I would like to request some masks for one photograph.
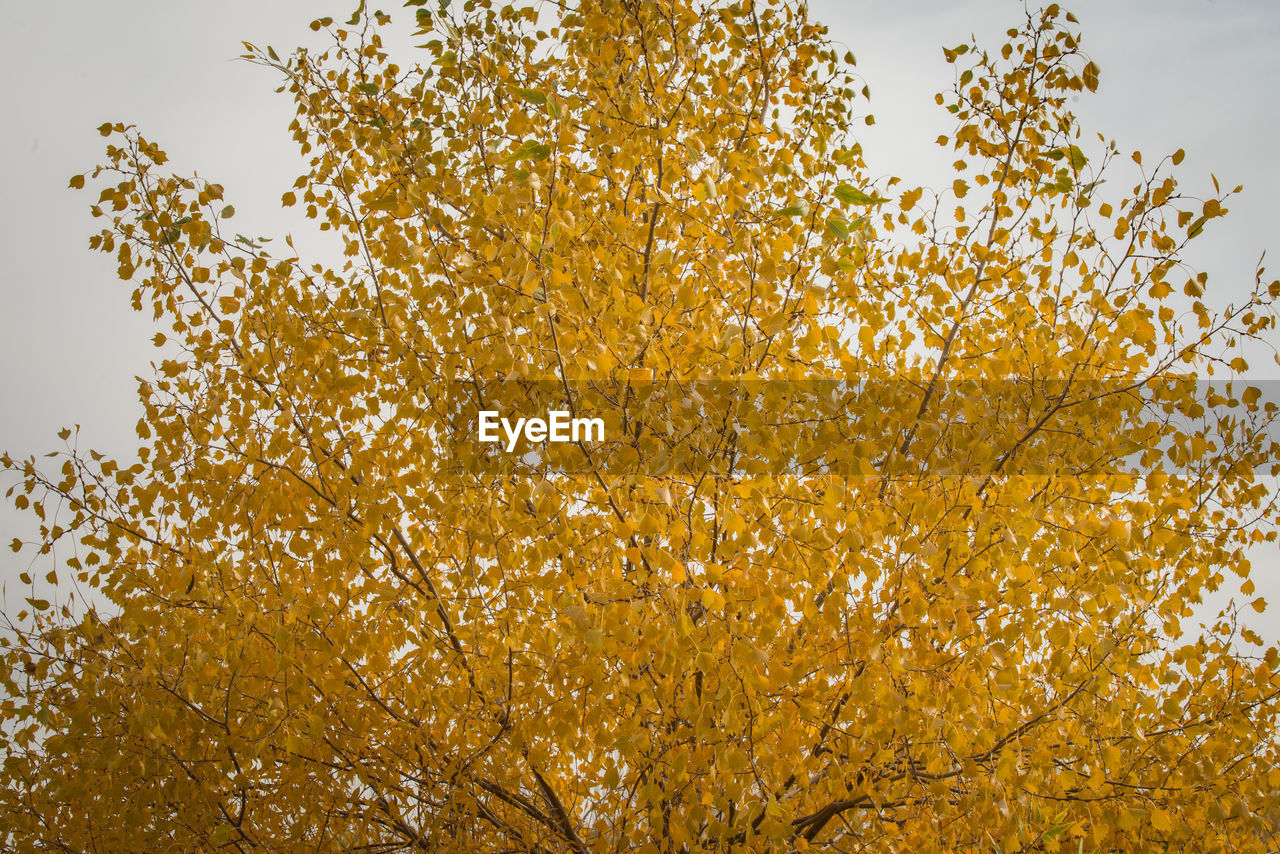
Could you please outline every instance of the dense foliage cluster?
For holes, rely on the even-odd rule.
[[[140,461],[132,467],[70,449],[54,467],[3,457],[20,479],[13,499],[39,517],[55,600],[32,597],[3,642],[1,841],[8,850],[729,851],[1265,851],[1280,819],[1277,716],[1280,662],[1232,609],[1201,633],[1192,610],[1209,590],[1240,587],[1252,605],[1249,552],[1274,539],[1272,403],[1237,380],[1246,344],[1274,331],[1275,283],[1227,311],[1211,310],[1178,253],[1224,210],[1225,194],[1194,200],[1171,177],[1181,151],[1150,165],[1083,136],[1067,104],[1098,84],[1068,15],[1054,6],[1029,14],[1001,49],[949,48],[956,84],[939,102],[954,114],[955,184],[934,191],[869,179],[855,132],[864,120],[862,84],[822,28],[789,0],[592,0],[512,5],[409,2],[421,50],[402,67],[382,47],[390,17],[362,9],[346,24],[317,20],[330,49],[252,55],[281,74],[298,107],[292,130],[310,167],[282,198],[342,241],[346,266],[322,266],[232,233],[221,186],[164,172],[164,152],[129,126],[106,125],[107,162],[72,185],[101,187],[93,247],[116,257],[138,308],[154,309],[164,359],[141,389]],[[550,402],[607,412],[608,440],[497,466],[467,436],[467,406]],[[93,608],[66,604],[71,577],[96,592]]]

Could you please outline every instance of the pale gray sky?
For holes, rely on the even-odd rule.
[[[96,196],[66,189],[68,177],[99,162],[104,141],[94,130],[102,121],[132,122],[169,152],[174,170],[199,172],[223,184],[238,210],[237,228],[251,234],[281,234],[299,223],[282,215],[277,201],[301,170],[286,130],[293,109],[271,72],[236,59],[243,39],[282,50],[317,38],[306,25],[319,15],[347,16],[356,3],[224,0],[216,4],[152,0],[33,3],[0,0],[0,64],[7,82],[0,95],[7,131],[0,139],[0,188],[7,202],[0,214],[0,447],[20,456],[56,448],[58,428],[79,422],[82,443],[125,458],[136,449],[136,375],[150,373],[152,327],[147,316],[130,311],[127,286],[116,278],[112,260],[86,249],[94,223],[86,209]],[[1264,0],[1081,0],[1063,3],[1081,19],[1084,48],[1102,68],[1102,89],[1075,105],[1088,127],[1117,140],[1123,152],[1137,148],[1156,156],[1184,147],[1186,189],[1208,188],[1210,170],[1227,186],[1246,185],[1224,225],[1209,230],[1190,260],[1210,274],[1221,304],[1244,291],[1260,251],[1270,246],[1280,275],[1280,173],[1275,152],[1280,120],[1280,4]],[[810,8],[858,58],[858,68],[871,87],[876,124],[863,138],[873,173],[901,175],[906,182],[946,186],[948,157],[931,140],[952,130],[948,115],[933,104],[932,94],[949,86],[953,76],[939,49],[977,35],[993,48],[1023,13],[1015,0],[843,0],[818,0]],[[27,521],[0,507],[0,537],[24,535]],[[1259,590],[1270,589],[1280,614],[1280,578],[1260,565]],[[5,550],[0,579],[16,573],[16,558]],[[396,1],[387,10],[406,15]]]

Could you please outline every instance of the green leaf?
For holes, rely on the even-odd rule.
[[[1042,839],[1052,839],[1059,835],[1071,827],[1075,822],[1066,822],[1043,832]]]
[[[511,92],[523,100],[530,103],[541,106],[547,104],[547,96],[541,91],[534,89],[529,89],[518,87],[508,87]]]
[[[884,203],[887,199],[876,196],[870,196],[862,191],[847,184],[842,183],[835,188],[835,194],[838,199],[845,204],[858,205],[868,205]]]
[[[860,144],[855,144],[850,148],[837,151],[834,156],[836,162],[846,164],[854,160],[861,152],[861,148]]]
[[[551,150],[549,146],[533,140],[525,140],[518,148],[500,162],[507,164],[513,163],[523,159],[542,160],[549,156]]]
[[[809,207],[803,200],[773,211],[773,215],[779,217],[789,217],[802,216],[808,213]]]
[[[1046,154],[1050,159],[1057,161],[1068,159],[1072,168],[1077,171],[1083,168],[1088,161],[1082,150],[1076,146],[1072,145],[1066,147],[1049,150]]]
[[[366,94],[372,97],[378,95],[379,91],[379,87],[373,83],[362,83],[357,86],[357,88]]]
[[[827,221],[827,227],[830,232],[842,240],[847,240],[851,235],[849,224],[844,220],[840,218],[832,218]]]

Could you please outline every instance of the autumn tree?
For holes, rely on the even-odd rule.
[[[3,640],[1,838],[7,850],[728,851],[1267,851],[1279,820],[1276,724],[1280,661],[1233,608],[1198,630],[1196,604],[1219,587],[1252,597],[1249,560],[1274,541],[1275,405],[1239,380],[1247,348],[1274,330],[1274,283],[1233,309],[1213,309],[1179,254],[1224,209],[1225,193],[1195,199],[1173,177],[1182,153],[1134,162],[1080,128],[1067,103],[1098,84],[1069,16],[1055,6],[1027,13],[1000,49],[948,48],[955,84],[939,101],[954,117],[955,184],[932,190],[870,179],[856,136],[867,106],[850,58],[788,0],[591,0],[511,6],[408,2],[419,48],[400,65],[383,46],[390,16],[362,9],[346,24],[320,19],[328,50],[251,54],[279,74],[298,107],[291,130],[310,166],[282,198],[341,241],[346,260],[329,267],[233,234],[222,187],[165,172],[163,151],[128,125],[105,125],[106,162],[71,184],[100,188],[92,247],[116,258],[137,306],[164,326],[156,375],[142,383],[137,464],[67,448],[60,462],[11,460],[14,503],[38,517],[42,539],[23,544],[56,593],[31,597]],[[481,407],[517,417],[558,409],[604,418],[606,439],[504,449],[478,441],[473,418]],[[66,600],[71,582],[95,591],[88,607]]]

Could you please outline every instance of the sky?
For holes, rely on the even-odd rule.
[[[127,460],[136,451],[136,376],[151,374],[150,317],[129,309],[129,287],[116,278],[113,260],[87,249],[88,236],[98,227],[87,211],[96,196],[67,189],[68,178],[100,162],[104,141],[94,129],[104,121],[132,123],[169,153],[175,172],[196,172],[222,184],[237,209],[237,228],[254,235],[306,229],[279,209],[278,198],[303,170],[286,129],[293,111],[273,72],[238,59],[244,40],[284,50],[317,39],[306,24],[324,14],[346,18],[356,4],[290,0],[223,0],[215,4],[151,0],[71,1],[44,4],[0,0],[0,67],[8,84],[0,88],[0,113],[7,117],[0,145],[0,318],[0,448],[20,457],[58,448],[57,430],[79,423],[81,444]],[[1223,225],[1207,231],[1188,260],[1210,274],[1209,301],[1220,306],[1248,290],[1259,255],[1270,246],[1280,271],[1280,171],[1275,154],[1280,117],[1280,4],[1262,0],[1080,0],[1062,4],[1079,17],[1084,49],[1102,69],[1100,91],[1072,105],[1086,127],[1116,141],[1122,153],[1140,149],[1151,157],[1186,149],[1182,172],[1186,190],[1208,192],[1211,171],[1225,187],[1245,184]],[[954,79],[940,51],[975,36],[994,49],[1024,13],[1014,0],[815,0],[810,13],[857,56],[859,72],[870,86],[876,123],[861,140],[874,175],[901,175],[907,184],[950,185],[946,167],[952,157],[931,142],[953,126],[932,98]],[[30,536],[30,521],[0,508],[0,537]],[[1276,561],[1257,566],[1259,591],[1280,591]],[[11,578],[27,563],[6,551],[0,561],[0,579]],[[1280,624],[1267,635],[1280,639]]]

